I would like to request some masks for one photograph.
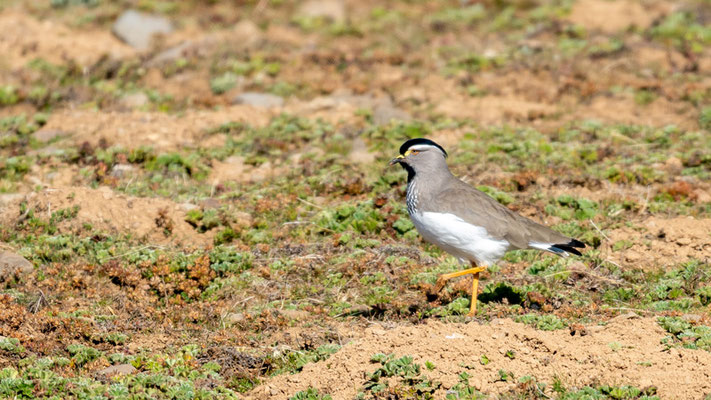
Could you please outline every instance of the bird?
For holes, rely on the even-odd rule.
[[[434,289],[439,292],[450,279],[469,274],[473,275],[472,289],[469,316],[476,315],[479,274],[501,258],[508,251],[520,249],[537,249],[565,257],[572,255],[582,255],[578,249],[585,248],[585,244],[514,212],[483,192],[466,183],[452,174],[446,161],[448,155],[444,148],[430,139],[414,138],[404,142],[399,150],[400,154],[389,162],[390,166],[400,164],[407,172],[406,206],[410,218],[416,229],[425,241],[432,243],[456,258],[464,265],[469,264],[470,268],[438,276]]]

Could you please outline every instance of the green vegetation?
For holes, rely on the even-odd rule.
[[[332,400],[332,397],[329,395],[322,395],[316,390],[312,388],[306,389],[308,390],[298,392],[293,396],[288,399],[293,400]]]
[[[432,393],[442,384],[437,382],[433,382],[427,379],[425,375],[421,374],[421,366],[413,362],[412,357],[408,356],[397,358],[391,354],[387,355],[379,353],[374,355],[371,359],[371,363],[376,363],[382,365],[369,375],[368,379],[363,388],[363,391],[358,394],[357,398],[367,399],[368,398],[377,398],[378,393],[382,392],[387,389],[392,393],[409,398],[431,398]],[[394,387],[389,388],[389,383],[383,379],[395,377]]]

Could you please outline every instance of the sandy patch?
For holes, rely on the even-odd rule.
[[[626,241],[631,246],[619,252],[611,252],[610,256],[612,260],[622,264],[640,268],[677,267],[681,263],[694,259],[711,263],[711,219],[696,219],[692,217],[681,217],[669,219],[657,217],[650,217],[639,223],[634,224],[634,228],[627,227],[607,232],[610,246],[619,241]]]
[[[698,129],[698,125],[695,121],[694,115],[698,113],[691,104],[684,102],[673,102],[661,97],[646,105],[638,105],[634,100],[632,95],[623,95],[603,96],[595,96],[589,103],[581,103],[570,115],[566,115],[564,119],[573,121],[578,120],[593,119],[608,123],[632,124],[659,127],[673,124],[683,129]]]
[[[610,34],[624,31],[632,27],[640,29],[646,29],[652,25],[654,21],[670,11],[671,5],[659,2],[650,2],[631,0],[579,0],[574,3],[567,21],[583,26],[588,30],[599,31]]]
[[[102,30],[75,30],[50,20],[38,20],[23,13],[8,10],[0,13],[0,46],[0,54],[4,54],[0,65],[5,65],[12,69],[22,68],[28,62],[36,58],[41,58],[53,63],[62,64],[73,61],[82,67],[90,67],[105,56],[117,59],[124,58],[135,54],[134,50],[117,40],[110,32]]]
[[[156,198],[138,198],[114,192],[108,187],[93,189],[78,187],[65,187],[56,189],[46,189],[38,193],[30,193],[22,199],[18,199],[3,208],[0,221],[13,227],[21,217],[20,201],[27,201],[28,207],[34,209],[35,215],[49,217],[53,211],[80,206],[76,217],[58,223],[59,233],[71,233],[83,231],[85,224],[90,224],[93,231],[101,231],[110,234],[129,234],[135,238],[147,240],[151,243],[168,244],[186,243],[192,245],[206,245],[211,243],[214,233],[210,232],[203,234],[199,233],[185,221],[186,211],[182,206],[169,200]],[[170,224],[170,234],[164,234],[166,223]]]
[[[56,129],[71,133],[70,139],[79,144],[85,142],[95,145],[103,139],[109,146],[118,145],[128,149],[143,146],[150,146],[157,150],[169,151],[187,147],[210,147],[211,143],[220,145],[220,135],[207,136],[207,130],[218,127],[224,123],[232,121],[246,122],[254,126],[262,126],[268,123],[270,115],[268,111],[247,106],[232,106],[217,110],[191,110],[179,115],[175,115],[157,112],[100,112],[89,110],[61,110],[53,113],[44,129]]]
[[[209,176],[208,181],[215,185],[217,184],[231,182],[256,182],[282,175],[286,172],[286,166],[275,167],[270,161],[260,164],[257,168],[245,163],[245,158],[238,156],[233,156],[221,161],[213,161]]]
[[[255,391],[253,398],[285,399],[299,391],[311,387],[332,395],[334,399],[352,399],[361,388],[367,376],[378,367],[369,361],[374,353],[393,353],[398,356],[411,355],[416,363],[432,362],[436,368],[432,371],[423,370],[431,380],[442,382],[443,386],[435,394],[435,398],[442,399],[448,389],[457,383],[459,373],[466,371],[471,376],[470,383],[480,391],[494,395],[515,388],[519,377],[530,375],[550,385],[556,377],[567,387],[581,387],[592,383],[645,386],[655,385],[661,398],[694,399],[711,391],[711,353],[697,350],[681,349],[666,350],[659,340],[667,335],[652,318],[643,318],[629,315],[616,318],[607,325],[587,327],[588,335],[572,337],[568,330],[542,331],[508,320],[495,320],[485,326],[474,322],[466,324],[447,324],[437,321],[429,321],[426,325],[401,327],[385,331],[377,325],[368,329],[363,337],[348,344],[326,361],[307,365],[300,374],[276,377]],[[514,374],[514,382],[501,382],[498,372],[501,368]],[[486,366],[478,362],[483,354],[491,360]],[[511,350],[516,354],[514,359],[506,358],[505,353]]]

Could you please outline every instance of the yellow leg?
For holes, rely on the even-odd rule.
[[[471,262],[473,267],[465,270],[444,274],[439,276],[435,285],[435,290],[440,291],[448,280],[468,274],[473,274],[472,292],[469,316],[473,316],[476,314],[478,289],[479,273],[487,269],[484,267],[477,267],[475,263]]]
[[[475,272],[473,275],[472,290],[470,309],[468,316],[472,316],[472,317],[476,315],[477,307],[478,288],[479,276],[479,272]]]

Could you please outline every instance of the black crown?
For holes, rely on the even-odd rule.
[[[411,139],[406,141],[400,148],[400,154],[404,155],[407,150],[411,147],[415,145],[420,145],[422,144],[434,146],[436,147],[444,153],[445,157],[447,157],[447,152],[438,144],[431,140],[424,138],[417,138]]]

